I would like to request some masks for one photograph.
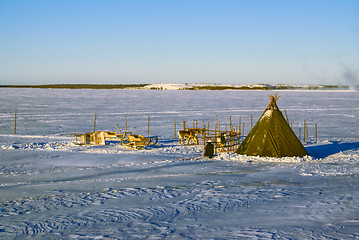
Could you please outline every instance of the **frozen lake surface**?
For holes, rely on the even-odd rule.
[[[296,134],[305,119],[309,125],[309,142],[304,145],[311,156],[288,158],[272,158],[250,157],[229,153],[220,153],[213,159],[202,158],[203,146],[181,146],[174,139],[174,120],[180,130],[183,118],[191,127],[193,119],[208,122],[213,129],[217,114],[223,127],[229,124],[229,115],[233,121],[239,123],[239,115],[245,124],[245,133],[249,133],[251,114],[255,122],[260,117],[269,102],[267,95],[277,93],[270,91],[176,91],[132,90],[66,90],[44,89],[0,89],[0,239],[50,239],[181,239],[359,239],[359,91],[279,91],[280,98],[277,103],[281,110],[286,109],[289,118],[293,123],[293,129]],[[74,144],[73,132],[93,132],[95,112],[97,116],[96,130],[115,131],[113,124],[118,124],[124,131],[126,115],[128,120],[128,129],[135,133],[147,135],[147,118],[151,117],[150,133],[159,137],[158,145],[148,147],[144,150],[132,150],[113,144],[102,146],[80,146]],[[318,124],[318,143],[314,142],[314,124]],[[17,134],[14,135],[14,112],[17,108]]]

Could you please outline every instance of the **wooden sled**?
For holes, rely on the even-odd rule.
[[[125,146],[136,149],[142,149],[146,146],[152,144],[157,144],[158,140],[158,137],[144,137],[143,135],[128,135],[127,139],[128,141],[129,142],[125,144]],[[155,139],[155,142],[153,142],[153,138]]]

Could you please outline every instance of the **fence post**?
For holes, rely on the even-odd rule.
[[[176,135],[177,137],[176,132],[176,120],[174,120],[174,138],[176,141]]]
[[[305,144],[306,138],[306,120],[304,120],[303,131],[303,141]]]
[[[95,115],[94,124],[94,128],[93,132],[95,132],[96,124],[96,112]]]
[[[306,123],[306,137],[307,135],[306,141],[308,145],[309,132],[308,134],[308,123]]]

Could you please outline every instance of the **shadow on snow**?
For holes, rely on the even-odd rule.
[[[338,153],[342,151],[359,149],[359,142],[346,143],[342,143],[337,141],[328,144],[322,145],[305,147],[310,156],[314,157],[315,158],[324,158],[330,156],[330,155]]]

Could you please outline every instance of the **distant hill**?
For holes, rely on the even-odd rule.
[[[292,90],[301,89],[306,90],[315,89],[313,90],[321,89],[326,90],[324,89],[329,89],[333,90],[338,89],[349,89],[348,86],[326,85],[296,85],[278,84],[274,85],[266,84],[258,84],[238,85],[232,84],[234,85],[212,84],[150,84],[143,87],[144,89],[157,90],[283,90],[287,89],[289,90],[294,89]]]

